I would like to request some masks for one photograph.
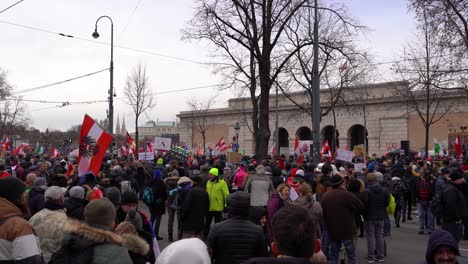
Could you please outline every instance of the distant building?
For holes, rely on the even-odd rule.
[[[154,137],[168,137],[172,138],[172,144],[179,145],[179,138],[180,138],[178,129],[177,122],[173,121],[161,121],[149,121],[142,125],[138,127],[139,134],[139,138],[147,138],[154,139]]]
[[[125,117],[122,118],[122,125],[120,125],[120,116],[118,115],[116,126],[115,133],[113,134],[118,135],[125,135],[126,133]]]

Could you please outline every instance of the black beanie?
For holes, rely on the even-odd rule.
[[[249,213],[250,201],[250,194],[246,192],[235,192],[227,196],[226,203],[227,201],[228,212],[232,215],[243,216],[247,217]]]
[[[11,176],[9,176],[2,179],[0,179],[0,198],[4,198],[13,203],[16,205],[21,196],[23,192],[25,192],[26,188],[25,184],[20,180],[18,178]]]
[[[121,205],[132,204],[138,204],[138,198],[136,194],[132,192],[128,191],[124,193],[123,192],[121,199]]]

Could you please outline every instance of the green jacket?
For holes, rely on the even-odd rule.
[[[228,185],[227,184],[223,179],[217,178],[217,180],[213,181],[208,181],[206,186],[206,190],[208,193],[210,201],[209,210],[210,211],[219,211],[217,212],[223,211],[226,206],[226,199],[227,195],[229,195]]]

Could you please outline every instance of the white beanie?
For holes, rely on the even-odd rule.
[[[304,171],[300,169],[296,171],[296,175],[304,176]]]
[[[211,264],[211,259],[209,255],[207,246],[203,241],[197,238],[190,238],[188,239],[183,239],[175,242],[171,244],[163,250],[156,260],[156,264],[188,263],[195,264]]]

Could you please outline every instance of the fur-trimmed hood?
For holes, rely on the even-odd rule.
[[[71,220],[66,222],[63,231],[67,234],[62,242],[64,246],[80,249],[88,247],[94,244],[106,244],[108,243],[126,247],[131,251],[145,256],[149,251],[149,246],[146,241],[136,235],[130,234],[126,234],[120,235],[115,233],[110,230],[107,230],[91,226],[81,222]]]

